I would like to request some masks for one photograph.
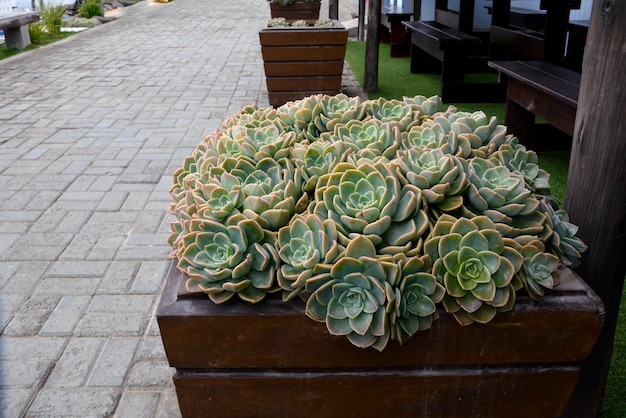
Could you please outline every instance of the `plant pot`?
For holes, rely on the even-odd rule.
[[[269,3],[271,15],[271,18],[283,17],[284,18],[291,21],[300,20],[315,21],[319,19],[320,8],[321,2],[312,2],[297,1],[295,2],[284,6],[279,3],[273,2]]]
[[[588,357],[601,330],[603,307],[601,301],[575,273],[568,269],[560,268],[561,283],[539,303],[520,295],[512,312],[502,313],[487,325],[460,326],[452,316],[443,312],[430,330],[420,332],[402,346],[393,341],[383,352],[353,347],[344,337],[330,337],[325,325],[313,321],[303,315],[304,303],[284,303],[278,298],[266,300],[256,305],[233,300],[222,305],[214,305],[204,294],[187,294],[181,274],[172,263],[156,316],[170,365],[176,369],[174,380],[182,415],[186,417],[205,416],[254,417],[386,416],[501,417],[558,416],[563,413],[579,377],[580,363]]]
[[[291,100],[297,100],[313,94],[321,94],[336,95],[340,92],[348,32],[340,23],[336,22],[334,27],[292,27],[264,28],[259,33],[270,105],[277,107]]]

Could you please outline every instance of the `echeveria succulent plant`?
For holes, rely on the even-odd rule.
[[[276,244],[279,256],[283,263],[278,274],[278,283],[284,291],[283,300],[289,300],[302,292],[307,288],[306,283],[323,265],[333,264],[345,249],[337,242],[337,233],[335,225],[331,220],[322,221],[319,217],[313,214],[295,215],[289,224],[278,231],[278,237]]]
[[[264,242],[264,232],[258,223],[249,219],[242,219],[235,225],[228,226],[209,220],[197,220],[189,224],[193,229],[174,243],[177,248],[178,268],[185,272],[188,277],[186,285],[189,292],[205,292],[216,303],[222,303],[236,294],[242,299],[255,304],[264,298],[266,293],[278,290],[275,279],[275,273],[278,262],[278,255],[273,245]]]
[[[436,224],[432,233],[432,237],[425,242],[424,251],[434,260],[433,273],[446,289],[446,295],[443,300],[443,304],[447,311],[452,313],[461,324],[476,322],[487,323],[495,316],[498,310],[508,310],[512,308],[515,298],[515,290],[511,283],[514,275],[521,267],[524,258],[516,249],[514,241],[502,237],[491,220],[483,215],[470,219],[464,218],[456,219],[448,215],[443,215]]]
[[[344,255],[330,270],[329,280],[318,288],[307,301],[306,315],[319,322],[325,322],[329,332],[333,335],[346,336],[355,345],[362,348],[373,347],[381,351],[386,346],[390,336],[389,323],[386,313],[389,303],[386,290],[390,282],[396,281],[399,273],[398,266],[389,259],[384,261],[376,257],[376,251],[371,241],[362,236],[358,236],[348,244]]]
[[[576,235],[577,229],[550,194],[549,175],[539,167],[537,154],[527,149],[494,118],[482,112],[460,112],[452,105],[443,111],[440,97],[366,100],[339,95],[331,97],[319,94],[272,109],[251,105],[225,120],[219,129],[205,138],[174,173],[170,210],[174,216],[168,240],[189,291],[206,293],[216,304],[237,297],[256,304],[269,293],[281,291],[284,302],[299,298],[306,302],[306,315],[325,324],[330,334],[346,336],[353,345],[381,350],[393,339],[402,344],[447,311],[462,324],[490,322],[498,312],[511,310],[519,290],[538,300],[556,285],[558,265],[576,267],[586,246]]]
[[[434,275],[430,272],[431,266],[427,257],[407,257],[401,255],[395,259],[401,266],[399,282],[394,288],[393,309],[390,314],[391,330],[391,338],[403,343],[420,330],[430,329],[433,321],[439,316],[436,305],[441,301],[445,293],[445,288],[438,283]]]
[[[389,167],[381,163],[373,165],[367,163],[357,166],[347,163],[341,163],[330,173],[321,177],[316,190],[314,212],[324,219],[330,219],[337,223],[340,242],[345,245],[352,239],[359,235],[366,235],[376,246],[384,242],[392,246],[398,246],[419,239],[427,227],[427,218],[421,207],[422,202],[420,190],[414,187],[401,187],[400,182],[393,172],[389,171]]]

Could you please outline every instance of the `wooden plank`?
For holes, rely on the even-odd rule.
[[[304,315],[304,304],[298,301],[284,303],[279,299],[269,299],[255,306],[235,300],[223,305],[215,305],[203,294],[188,294],[180,289],[183,282],[181,273],[172,265],[157,313],[157,317],[168,358],[172,367],[195,368],[305,368],[316,369],[334,367],[421,367],[441,365],[512,364],[536,364],[549,362],[580,361],[589,354],[601,327],[601,304],[572,270],[560,269],[561,285],[538,303],[520,295],[514,311],[500,314],[489,324],[462,327],[449,315],[443,313],[430,330],[421,332],[402,346],[392,341],[382,354],[373,349],[363,350],[355,347],[343,337],[334,337],[329,335],[324,324],[314,322]],[[441,344],[451,341],[471,341],[481,341],[480,344]]]
[[[539,60],[543,59],[544,53],[544,41],[542,36],[534,32],[524,31],[514,28],[492,25],[490,31],[490,55],[491,59],[503,59],[512,57]]]
[[[552,367],[547,368],[445,369],[405,370],[314,372],[308,370],[276,373],[271,371],[198,373],[194,372],[176,372],[174,379],[182,414],[186,417],[204,417],[209,413],[216,417],[291,417],[308,418],[331,417],[430,417],[463,418],[470,416],[487,418],[504,416],[514,418],[561,416],[579,375],[576,367]]]
[[[581,75],[568,69],[545,62],[539,61],[490,61],[489,66],[506,75],[511,79],[519,80],[523,84],[527,85],[549,96],[553,96],[559,101],[575,109],[577,105]]]
[[[623,27],[626,20],[626,1],[612,2],[593,1],[585,54],[569,171],[565,207],[572,221],[579,226],[578,234],[589,247],[583,255],[583,262],[579,270],[582,276],[603,300],[606,307],[605,323],[597,345],[589,361],[584,365],[582,377],[568,412],[571,417],[599,417],[613,348],[614,338],[626,272],[624,257],[626,253],[626,194],[623,189],[626,182],[626,116],[626,103],[624,99],[626,66],[626,32]]]
[[[266,28],[259,31],[259,38],[262,45],[269,46],[300,46],[323,45],[345,45],[348,37],[348,31],[342,27],[329,28],[319,27],[296,28],[290,27],[285,28]]]
[[[266,81],[268,89],[274,92],[289,91],[299,90],[303,91],[334,90],[338,91],[341,87],[342,75],[337,76],[317,76],[295,77],[267,77]]]
[[[528,88],[528,84],[513,78],[508,78],[507,100],[515,102],[531,113],[543,119],[547,122],[556,127],[570,136],[574,135],[573,134],[576,113],[576,105],[571,105],[566,103],[554,94],[546,93],[546,89],[538,89]],[[517,126],[521,123],[519,115],[508,112],[506,118],[506,123],[512,133],[516,133]],[[524,139],[522,142],[529,146],[531,145]],[[522,140],[521,136],[518,137]]]
[[[267,77],[296,76],[306,73],[315,76],[341,74],[343,69],[344,61],[339,61],[299,62],[265,62],[264,67],[265,73]]]
[[[477,37],[443,25],[435,21],[411,21],[409,22],[403,22],[403,25],[412,32],[422,33],[434,40],[444,43],[446,42],[467,43],[476,43],[481,40]]]
[[[304,46],[282,47],[262,47],[261,50],[263,59],[268,62],[295,62],[318,61],[333,61],[344,60],[346,48],[345,44],[342,46]]]

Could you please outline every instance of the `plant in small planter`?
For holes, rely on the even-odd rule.
[[[289,20],[278,16],[268,21],[267,27],[260,30],[259,35],[270,104],[276,107],[288,102],[316,94],[336,95],[340,92],[348,32],[337,20],[321,19],[316,21],[304,20]]]
[[[272,18],[281,17],[291,20],[305,20],[314,21],[319,19],[321,0],[268,0],[270,6],[271,16]]]
[[[527,149],[494,118],[479,112],[459,112],[453,106],[443,109],[439,96],[372,100],[318,94],[274,108],[250,106],[224,121],[220,129],[204,139],[174,174],[170,245],[187,292],[207,295],[210,300],[181,300],[190,312],[181,319],[162,312],[159,318],[167,353],[184,352],[182,357],[170,358],[171,365],[191,368],[188,376],[182,368],[175,379],[182,410],[192,411],[200,393],[213,385],[230,387],[227,398],[243,396],[264,381],[263,392],[241,416],[265,407],[284,413],[282,386],[311,392],[312,400],[325,397],[336,414],[350,391],[370,388],[417,408],[435,407],[438,414],[452,415],[465,405],[460,402],[481,387],[480,411],[496,416],[504,405],[524,416],[561,414],[578,379],[577,363],[589,355],[601,326],[601,303],[562,266],[578,266],[585,247],[556,199],[550,195],[549,175],[537,165],[537,154]],[[502,395],[503,381],[513,394],[533,392],[536,404],[524,402],[525,397]],[[382,410],[365,395],[359,413]],[[421,394],[436,386],[442,389],[437,401]],[[387,389],[400,385],[411,388],[409,397]],[[566,292],[550,296],[560,279],[565,281]],[[253,371],[264,368],[287,371],[268,376]],[[226,402],[208,405],[226,414],[230,409]],[[563,332],[575,334],[560,336],[543,348],[545,340]],[[557,396],[548,388],[558,384],[563,391]],[[298,412],[307,411],[313,402],[304,401]],[[443,374],[427,371],[440,366],[447,371]],[[293,369],[309,370],[305,377]],[[549,316],[542,316],[541,307],[548,309]]]

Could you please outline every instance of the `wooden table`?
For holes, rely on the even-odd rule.
[[[404,57],[409,56],[410,38],[402,24],[403,21],[410,21],[414,15],[412,5],[403,3],[400,7],[390,3],[384,2],[381,7],[381,26],[386,29],[380,31],[380,38],[382,42],[388,42],[390,45],[390,55],[393,57]]]
[[[490,61],[489,66],[500,72],[501,77],[505,77],[507,81],[507,91],[505,123],[508,127],[510,132],[517,136],[520,142],[534,149],[539,148],[535,134],[535,116],[539,117],[571,137],[573,133],[578,101],[581,74],[544,61]]]

